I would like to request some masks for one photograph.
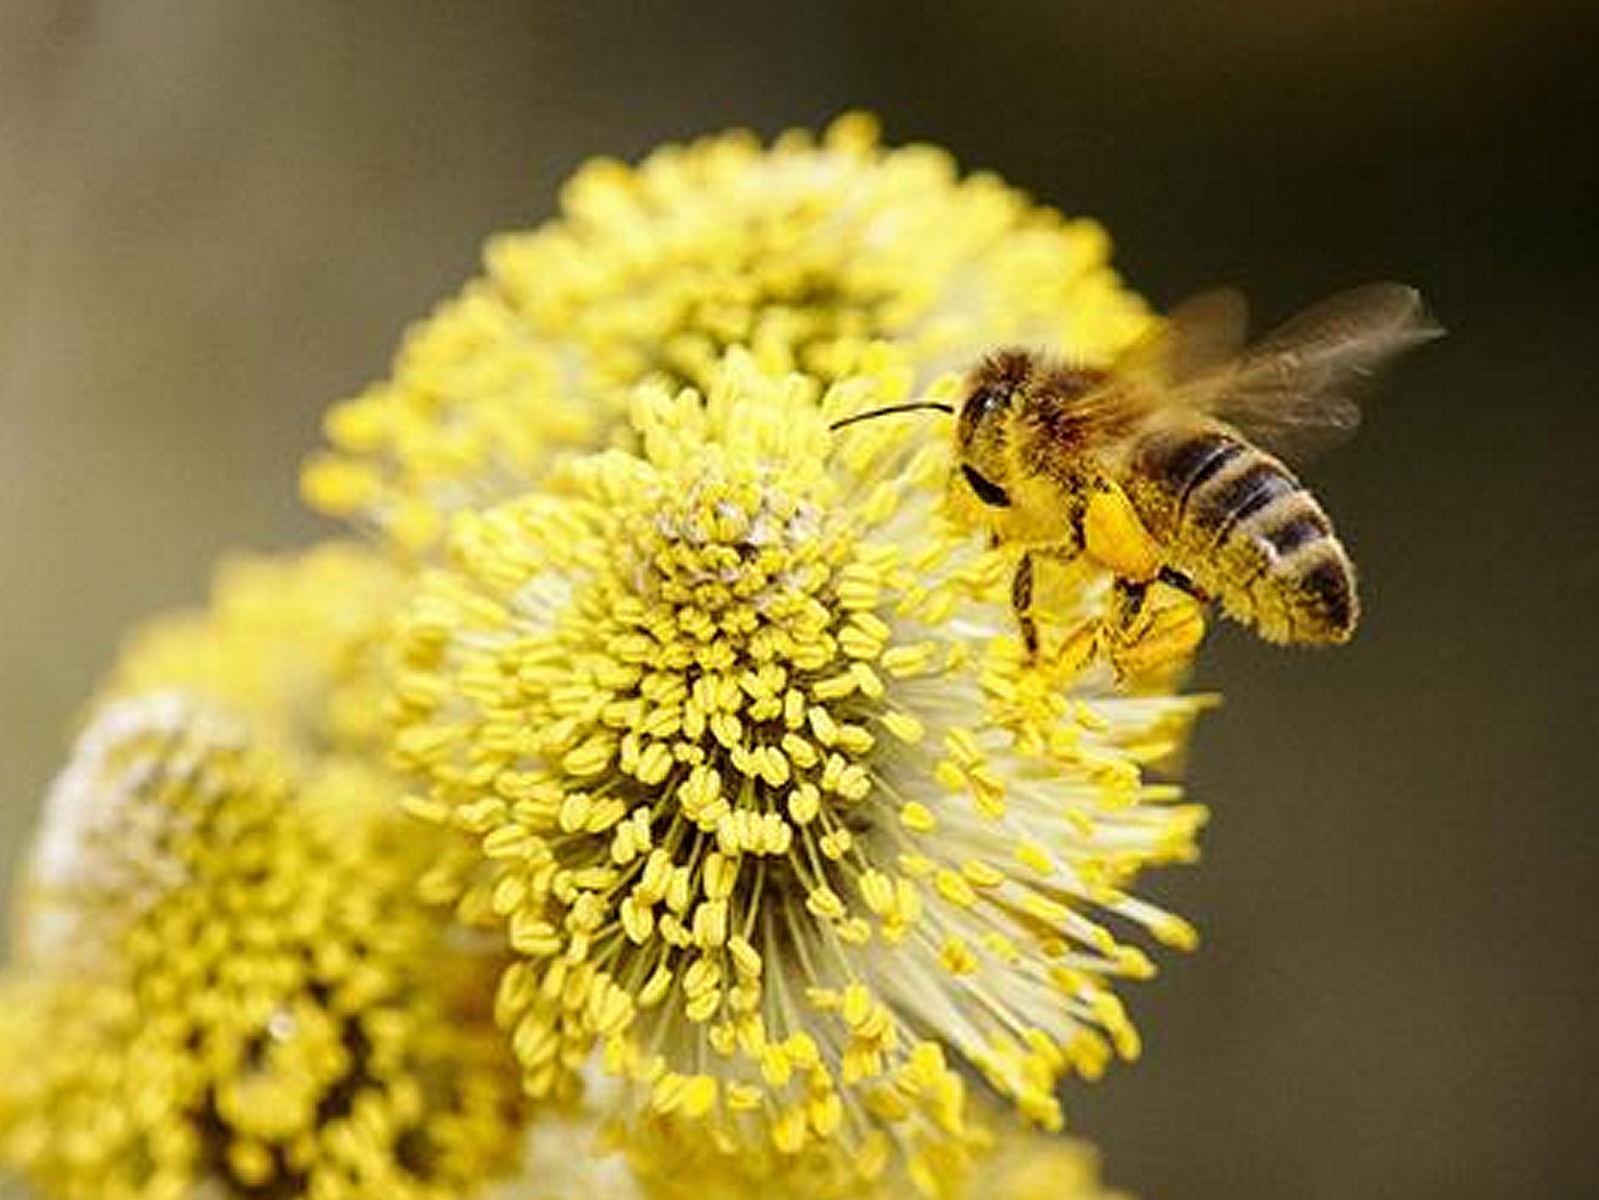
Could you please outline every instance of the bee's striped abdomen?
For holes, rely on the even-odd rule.
[[[1284,464],[1225,429],[1206,426],[1152,431],[1139,441],[1131,463],[1135,481],[1130,493],[1154,535],[1168,547],[1172,565],[1217,599],[1232,617],[1255,627],[1267,639],[1288,642],[1340,642],[1348,639],[1359,616],[1353,568],[1323,509]]]

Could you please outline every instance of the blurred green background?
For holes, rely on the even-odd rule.
[[[1149,1200],[1574,1198],[1599,1194],[1591,1146],[1599,1040],[1593,925],[1599,840],[1593,767],[1599,567],[1594,252],[1596,29],[1593,4],[1467,0],[1180,3],[507,3],[9,0],[0,9],[0,822],[8,874],[79,706],[130,620],[201,597],[210,562],[226,548],[291,546],[320,532],[294,499],[297,460],[316,443],[319,410],[381,372],[402,328],[470,275],[484,234],[547,217],[561,179],[593,153],[637,156],[658,142],[740,123],[769,133],[862,105],[880,112],[890,140],[929,139],[1063,207],[1105,220],[1132,282],[1162,304],[1221,281],[1244,286],[1269,318],[1352,282],[1393,277],[1422,286],[1451,335],[1395,372],[1355,446],[1309,471],[1363,568],[1369,619],[1355,646],[1325,656],[1274,651],[1230,629],[1212,639],[1200,679],[1228,696],[1192,751],[1192,791],[1216,810],[1203,867],[1162,880],[1163,895],[1201,923],[1207,945],[1132,997],[1147,1038],[1147,1061],[1070,1095],[1076,1127],[1105,1146],[1110,1177]]]

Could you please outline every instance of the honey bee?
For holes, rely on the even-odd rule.
[[[1020,550],[1010,596],[1025,651],[1036,658],[1041,641],[1033,605],[1040,561],[1088,559],[1113,575],[1111,610],[1092,632],[1092,644],[1124,674],[1183,657],[1204,632],[1200,606],[1213,604],[1272,643],[1339,644],[1351,638],[1359,618],[1355,569],[1324,509],[1279,456],[1352,431],[1360,415],[1350,389],[1390,356],[1440,334],[1412,288],[1380,283],[1340,293],[1303,313],[1252,346],[1243,349],[1244,307],[1236,292],[1211,292],[1179,307],[1155,334],[1104,367],[1061,361],[1028,349],[997,350],[969,374],[959,406],[924,403],[956,414],[954,488],[998,542]],[[1151,606],[1151,591],[1163,585],[1185,594],[1198,604]]]

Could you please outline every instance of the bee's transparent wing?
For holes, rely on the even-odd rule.
[[[1239,291],[1225,288],[1207,291],[1183,300],[1149,331],[1122,352],[1115,363],[1119,374],[1167,387],[1212,378],[1222,369],[1235,364],[1243,350],[1248,324],[1248,307]]]
[[[1230,288],[1221,288],[1198,294],[1182,301],[1169,312],[1161,338],[1162,366],[1169,381],[1180,381],[1201,379],[1237,362],[1243,350],[1247,336],[1249,320],[1248,304],[1241,292]]]
[[[1134,427],[1183,410],[1203,415],[1222,390],[1222,379],[1240,360],[1248,325],[1247,305],[1241,293],[1232,289],[1215,289],[1185,299],[1116,356],[1113,375],[1115,386],[1102,387],[1073,400],[1072,417],[1077,427],[1089,441],[1118,442]]]
[[[1203,366],[1188,376],[1169,374],[1174,400],[1229,423],[1258,445],[1300,457],[1343,439],[1359,427],[1361,386],[1382,364],[1403,351],[1440,335],[1443,330],[1429,317],[1416,289],[1384,282],[1338,293],[1286,322],[1230,362]]]

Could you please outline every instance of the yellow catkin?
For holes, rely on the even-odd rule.
[[[85,1200],[178,1200],[214,1186],[227,1194],[313,1195],[328,1200],[447,1200],[514,1165],[525,1110],[512,1057],[490,1013],[497,958],[466,942],[417,895],[416,882],[440,844],[430,825],[404,815],[404,787],[378,759],[377,659],[399,588],[390,568],[355,547],[322,547],[299,558],[238,560],[223,571],[210,610],[162,620],[132,641],[48,800],[17,907],[17,961],[0,980],[0,1163],[28,1179],[39,1194]]]
[[[330,448],[307,465],[302,492],[322,511],[376,524],[393,543],[413,552],[435,549],[454,510],[494,502],[543,481],[561,455],[629,439],[626,409],[631,388],[647,379],[708,390],[723,352],[741,345],[768,371],[800,370],[826,382],[872,366],[881,341],[900,347],[911,385],[922,390],[941,372],[963,368],[997,344],[1042,344],[1087,361],[1104,359],[1140,335],[1150,316],[1109,265],[1109,238],[1091,221],[1065,218],[988,174],[962,175],[946,153],[926,146],[883,147],[870,118],[852,114],[819,136],[790,132],[767,147],[741,131],[657,151],[635,167],[604,160],[585,166],[564,189],[559,216],[536,230],[503,234],[489,241],[483,273],[409,332],[387,378],[334,407],[325,425]],[[892,491],[866,491],[856,501],[863,512],[881,520],[898,500]]]
[[[1100,1046],[1131,1053],[1133,1029],[1108,987],[1135,972],[1131,952],[1083,914],[1110,911],[1177,944],[1177,922],[1128,891],[1143,867],[1190,858],[1197,816],[1165,786],[1143,788],[1139,767],[1198,707],[1184,696],[1072,697],[1073,676],[1023,663],[993,553],[943,515],[944,445],[868,424],[836,437],[825,414],[902,400],[908,382],[887,356],[877,371],[828,380],[780,373],[738,350],[710,375],[706,394],[641,387],[630,416],[637,450],[572,459],[558,487],[457,519],[448,565],[429,571],[402,624],[392,711],[401,762],[429,787],[417,811],[478,847],[456,866],[462,913],[491,913],[506,926],[524,985],[502,990],[499,1008],[535,1095],[560,1089],[562,1071],[598,1046],[602,1070],[625,1081],[623,1124],[670,1117],[735,1146],[862,1156],[884,1136],[895,1169],[959,1151],[967,1130],[962,1058],[1034,1120],[1056,1125],[1055,1081],[1103,1068]],[[914,615],[933,596],[952,619],[938,624]],[[895,500],[866,513],[859,500],[888,490]],[[926,1028],[926,1013],[956,1013],[949,1029]]]

